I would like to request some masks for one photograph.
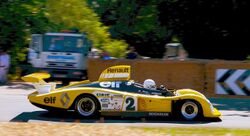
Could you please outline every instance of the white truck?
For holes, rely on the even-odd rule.
[[[51,74],[51,79],[59,79],[63,81],[75,80],[86,79],[87,77],[87,67],[86,63],[89,51],[91,50],[91,42],[87,38],[85,34],[71,33],[47,33],[43,34],[32,34],[32,37],[29,49],[28,61],[32,66],[33,72],[38,71],[46,72]]]

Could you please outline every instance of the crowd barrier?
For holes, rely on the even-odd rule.
[[[181,89],[182,88],[191,88],[211,97],[221,97],[250,98],[250,62],[244,61],[233,61],[211,60],[171,60],[149,59],[144,60],[142,59],[135,60],[119,59],[108,60],[94,59],[88,59],[88,76],[89,80],[94,81],[98,80],[99,76],[103,70],[110,66],[119,65],[131,65],[131,78],[137,82],[142,83],[146,79],[153,79],[159,85],[163,85],[169,88]]]

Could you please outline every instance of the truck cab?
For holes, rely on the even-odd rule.
[[[46,33],[44,34],[32,34],[32,37],[29,49],[28,60],[29,62],[35,70],[33,71],[40,71],[50,73],[52,79],[75,80],[87,79],[87,63],[86,63],[89,51],[91,50],[91,42],[87,39],[85,34],[71,33]]]

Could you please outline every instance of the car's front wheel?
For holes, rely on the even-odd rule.
[[[202,112],[202,110],[199,104],[196,102],[189,100],[185,100],[187,101],[183,101],[179,110],[180,110],[179,113],[182,118],[186,120],[194,120],[200,117]]]
[[[98,105],[98,101],[93,96],[87,95],[82,95],[84,96],[80,96],[76,101],[75,105],[75,109],[78,113],[80,115],[84,117],[92,117],[97,115],[98,113],[99,106]]]

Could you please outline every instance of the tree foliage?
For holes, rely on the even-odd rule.
[[[110,27],[109,31],[112,33],[112,37],[126,40],[130,46],[135,46],[136,49],[141,55],[155,57],[162,57],[165,50],[164,46],[169,41],[168,36],[170,31],[168,31],[167,26],[162,26],[158,19],[158,15],[159,13],[158,8],[159,0],[138,1],[124,0],[121,1],[117,0],[88,0],[89,5],[96,11],[101,18],[102,22],[106,25]]]
[[[164,0],[159,6],[160,13],[159,17],[162,24],[169,26],[173,30],[174,34],[178,35],[183,43],[185,48],[188,50],[190,57],[194,58],[215,59],[245,59],[250,52],[248,45],[250,32],[249,19],[246,18],[249,16],[249,10],[250,2],[246,0],[230,0],[232,1],[224,0],[171,0],[173,1]]]
[[[8,50],[11,55],[13,65],[25,59],[25,48],[28,44],[31,33],[43,33],[49,31],[57,31],[62,28],[70,28],[75,27],[79,28],[82,32],[86,32],[97,48],[108,51],[113,56],[122,57],[126,51],[127,45],[124,40],[131,46],[135,46],[140,55],[161,58],[165,50],[165,44],[169,42],[174,37],[182,42],[190,57],[195,58],[216,59],[214,58],[225,59],[245,59],[250,53],[248,42],[250,31],[250,23],[248,18],[250,11],[250,2],[246,0],[234,0],[230,1],[226,0],[148,0],[146,1],[138,0],[47,0],[1,0],[0,5],[0,46]]]
[[[121,0],[123,1],[115,0],[88,0],[89,3],[101,17],[103,23],[109,26],[112,36],[118,38],[125,39],[130,45],[135,46],[139,53],[145,55],[153,57],[161,57],[164,47],[167,42],[170,42],[173,37],[177,37],[183,43],[184,47],[189,53],[189,57],[195,58],[216,59],[214,58],[223,59],[245,59],[250,52],[247,45],[250,33],[249,21],[248,17],[250,12],[250,2],[246,0],[234,0],[230,1],[226,0],[155,0],[141,1]]]
[[[47,15],[50,19],[56,22],[62,23],[70,27],[77,27],[81,31],[87,33],[89,39],[93,42],[94,46],[100,49],[104,50],[108,52],[113,56],[117,57],[121,57],[125,55],[125,50],[126,52],[127,45],[124,41],[120,40],[111,39],[110,35],[108,31],[108,27],[104,26],[99,20],[99,18],[95,12],[90,8],[88,6],[85,0],[59,0],[55,1],[49,0],[51,1],[47,1],[48,14]]]
[[[29,39],[31,34],[34,33],[39,33],[47,31],[51,29],[54,29],[54,25],[50,22],[47,19],[44,14],[44,8],[45,4],[43,0],[2,0],[0,3],[0,47],[8,51],[11,56],[11,62],[12,66],[15,66],[18,62],[23,61],[26,59],[26,52]]]

